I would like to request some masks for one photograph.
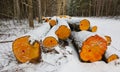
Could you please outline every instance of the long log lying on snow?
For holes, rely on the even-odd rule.
[[[42,38],[43,45],[46,49],[50,49],[56,46],[57,44],[58,46],[58,38],[56,34],[55,33],[55,32],[57,28],[56,24],[55,27],[54,25],[51,29],[43,39]]]
[[[119,58],[118,53],[118,51],[116,49],[111,46],[110,45],[107,49],[105,54],[106,62],[108,62],[108,63]]]
[[[73,42],[76,46],[77,48],[77,50],[79,54],[79,56],[82,61],[89,62],[93,62],[101,60],[103,55],[104,55],[105,52],[107,48],[107,42],[104,37],[98,34],[93,33],[91,32],[85,31],[82,31],[78,32],[72,32]]]
[[[96,32],[97,30],[97,26],[94,26],[90,25],[90,24],[89,20],[85,19],[81,20],[80,18],[73,18],[75,17],[72,18],[67,20],[67,22],[68,22],[71,29],[71,30],[76,31],[81,31],[86,30],[87,31]]]
[[[67,22],[68,21],[66,21],[63,19],[58,18],[57,21],[58,19],[58,28],[55,32],[55,33],[58,37],[59,39],[64,40],[68,38],[70,36],[71,32],[70,28]]]
[[[40,61],[41,55],[40,43],[39,42],[43,37],[49,30],[50,29],[50,25],[47,23],[44,24],[38,28],[34,30],[33,30],[26,34],[16,39],[12,44],[12,49],[15,56],[18,61],[22,63],[29,61],[32,62],[38,62],[39,59]]]

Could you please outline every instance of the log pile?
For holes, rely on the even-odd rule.
[[[60,40],[66,41],[69,37],[71,39],[74,46],[78,53],[80,60],[84,62],[93,62],[103,60],[104,56],[105,58],[105,60],[103,61],[110,62],[114,60],[119,58],[117,54],[118,53],[111,52],[112,50],[111,45],[111,41],[112,41],[110,36],[105,36],[97,33],[97,26],[92,26],[89,21],[90,20],[84,19],[77,19],[77,20],[69,16],[63,15],[59,16],[49,17],[43,17],[43,25],[36,29],[18,38],[14,41],[12,46],[13,52],[16,58],[19,62],[24,63],[28,61],[34,63],[39,62],[42,57],[41,54],[43,51],[42,49],[50,50],[54,50],[54,48],[60,44]]]

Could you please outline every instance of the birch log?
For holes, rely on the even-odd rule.
[[[57,45],[58,45],[58,38],[56,34],[55,33],[55,32],[57,28],[56,24],[55,26],[53,26],[49,32],[47,34],[42,40],[43,46],[47,49],[51,49]]]
[[[103,55],[104,55],[105,52],[107,48],[107,42],[104,37],[98,34],[93,33],[91,32],[85,31],[81,31],[79,32],[72,32],[73,42],[77,47],[77,50],[79,54],[79,56],[82,61],[89,62],[93,62],[101,60]]]
[[[113,47],[112,46],[108,46],[108,47],[105,54],[106,62],[108,62],[108,63],[119,58],[118,54],[118,50],[117,50]]]
[[[39,61],[41,57],[41,53],[40,44],[39,42],[45,34],[49,31],[50,27],[51,26],[47,23],[44,24],[38,28],[34,30],[33,30],[26,34],[16,39],[12,44],[12,49],[14,54],[16,58],[19,62],[24,63],[28,61],[32,62],[35,63],[33,62],[38,62]]]
[[[71,32],[70,28],[67,22],[68,21],[66,21],[63,19],[58,18],[57,21],[58,19],[58,28],[55,32],[55,33],[58,37],[59,39],[64,40],[65,40],[70,36]]]

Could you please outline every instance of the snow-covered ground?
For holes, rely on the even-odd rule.
[[[56,54],[47,54],[43,53],[43,62],[42,62],[38,64],[25,63],[23,64],[18,64],[12,52],[12,42],[4,43],[0,43],[0,72],[34,72],[74,72],[72,71],[77,72],[120,72],[120,59],[113,61],[109,63],[105,63],[104,61],[99,61],[92,63],[84,63],[79,61],[76,51],[75,52],[74,48],[71,43],[71,40],[69,40],[69,45],[68,47],[67,45],[65,50],[61,49],[59,50],[61,51],[60,55]],[[105,18],[87,17],[82,17],[81,20],[84,19],[88,19],[92,25],[96,25],[98,26],[98,30],[97,32],[104,35],[108,35],[111,36],[112,40],[111,46],[115,48],[119,53],[119,58],[120,56],[120,39],[119,41],[120,33],[120,19],[109,18]],[[13,23],[13,21],[9,21],[7,22],[0,22],[1,23],[4,23],[4,25],[2,24],[0,26],[0,41],[6,41],[13,40],[18,37],[28,32],[29,32],[30,29],[29,28],[27,22],[21,23]],[[35,22],[35,25],[36,27],[40,26],[37,22]],[[72,50],[72,54],[68,52],[68,51]],[[48,60],[51,59],[50,61]],[[66,54],[63,54],[64,53]]]

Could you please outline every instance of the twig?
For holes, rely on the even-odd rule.
[[[0,43],[4,43],[13,42],[13,40],[9,40],[11,41],[0,41]]]

